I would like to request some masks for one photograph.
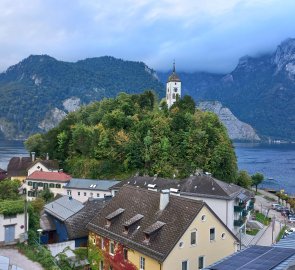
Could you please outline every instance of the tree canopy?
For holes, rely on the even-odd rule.
[[[235,182],[237,178],[237,164],[234,150],[225,128],[214,113],[197,111],[193,101],[189,96],[180,99],[168,110],[167,106],[159,106],[156,96],[151,90],[140,94],[129,95],[125,93],[121,93],[115,98],[104,99],[81,108],[79,111],[71,113],[55,128],[44,134],[35,135],[29,138],[26,144],[27,149],[43,154],[49,153],[51,157],[60,160],[63,168],[75,177],[96,178],[113,178],[122,179],[136,173],[152,175],[156,174],[163,177],[173,177],[182,178],[194,173],[198,168],[211,172],[215,177],[228,182]]]

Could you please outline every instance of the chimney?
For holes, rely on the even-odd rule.
[[[49,153],[46,153],[46,160],[49,160]]]
[[[169,202],[169,192],[170,194],[169,190],[162,190],[160,194],[160,203],[159,208],[161,211],[165,209]]]
[[[32,162],[36,161],[35,160],[35,152],[31,152]]]

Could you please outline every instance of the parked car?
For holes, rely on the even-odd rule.
[[[276,210],[277,207],[281,207],[281,205],[276,203],[273,203],[272,205],[272,209],[275,210]]]
[[[289,222],[294,223],[295,223],[295,217],[289,217]]]

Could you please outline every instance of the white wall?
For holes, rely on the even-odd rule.
[[[85,189],[68,189],[65,187],[63,187],[63,195],[67,195],[72,196],[72,198],[77,200],[83,203],[87,201],[88,201],[89,198],[104,198],[105,195],[112,195],[111,191],[105,191],[97,190],[91,189],[93,190]],[[68,193],[69,190],[72,193]],[[83,194],[86,193],[86,196]],[[91,195],[92,192],[92,197]]]
[[[49,172],[50,170],[41,163],[39,162],[38,162],[32,166],[28,171],[28,176],[32,174],[32,173],[36,171],[40,171]]]
[[[20,234],[25,233],[25,215],[23,214],[17,214],[15,218],[4,219],[4,215],[0,214],[0,242],[4,242],[5,240],[5,226],[8,225],[15,225],[15,240],[19,240]],[[29,217],[27,220],[27,229],[28,227],[28,221]],[[23,228],[20,227],[23,226]]]
[[[227,200],[200,197],[192,196],[182,196],[185,197],[193,199],[200,200],[201,200],[207,203],[208,205],[223,222],[232,232],[236,231],[234,229],[234,200],[229,201]]]

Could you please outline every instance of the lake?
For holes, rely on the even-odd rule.
[[[295,194],[295,144],[270,144],[234,143],[235,149],[238,160],[238,165],[240,170],[246,170],[251,174],[258,172],[262,173],[267,178],[260,187],[278,190],[283,189],[289,194]],[[29,156],[29,153],[24,148],[23,141],[10,141],[0,140],[0,168],[5,169],[11,157],[16,156]],[[274,179],[269,181],[268,178]]]
[[[5,169],[6,171],[8,163],[11,157],[16,156],[22,157],[25,156],[29,156],[29,154],[25,149],[22,141],[16,141],[0,140],[0,168]]]
[[[238,161],[238,165],[240,170],[247,170],[251,174],[258,172],[262,173],[266,179],[261,186],[263,188],[268,188],[278,190],[284,189],[287,194],[295,195],[295,144],[268,144],[238,143],[234,144]]]

